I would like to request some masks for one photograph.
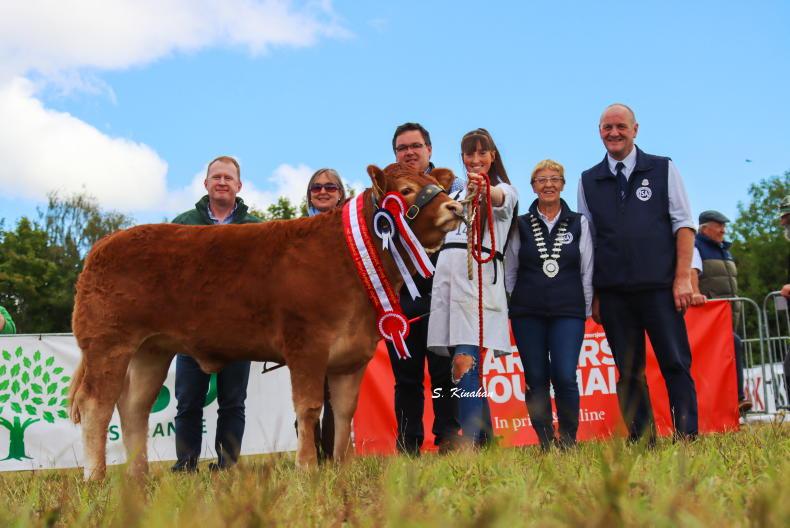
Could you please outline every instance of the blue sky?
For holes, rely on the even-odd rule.
[[[637,144],[647,152],[672,156],[684,177],[694,213],[715,207],[734,219],[738,200],[746,200],[748,184],[790,169],[790,5],[786,2],[563,1],[529,2],[404,1],[394,2],[258,2],[254,0],[75,1],[66,9],[56,0],[33,0],[22,5],[0,5],[0,115],[5,123],[0,134],[0,155],[6,162],[0,173],[0,216],[9,228],[20,215],[35,216],[49,189],[68,193],[82,189],[98,198],[103,207],[127,212],[139,223],[172,218],[202,195],[201,175],[208,160],[220,154],[232,154],[242,162],[243,198],[261,208],[282,194],[298,201],[314,168],[335,167],[346,180],[360,187],[367,184],[366,165],[392,162],[391,134],[404,121],[420,121],[432,133],[434,163],[460,171],[459,140],[466,131],[483,126],[491,131],[524,204],[534,199],[527,179],[536,162],[549,157],[565,164],[568,183],[563,196],[575,207],[579,173],[602,159],[604,150],[597,133],[597,120],[605,105],[620,100],[635,109],[640,126]]]

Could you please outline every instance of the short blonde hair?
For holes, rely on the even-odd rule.
[[[208,174],[211,166],[217,162],[222,162],[229,163],[235,166],[239,180],[241,179],[240,172],[240,166],[238,162],[235,158],[226,155],[222,155],[215,158],[208,164],[206,171],[206,178],[208,178]]]
[[[531,183],[533,183],[535,176],[539,171],[544,170],[553,170],[558,172],[560,176],[564,182],[564,169],[563,165],[553,160],[549,159],[545,159],[537,163],[531,174]]]

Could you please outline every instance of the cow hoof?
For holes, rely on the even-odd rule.
[[[104,480],[106,475],[106,469],[91,469],[87,467],[84,467],[84,471],[83,478],[84,482],[100,482]]]

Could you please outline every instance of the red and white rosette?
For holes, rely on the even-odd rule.
[[[403,315],[396,295],[385,273],[368,230],[363,213],[365,192],[348,201],[343,209],[344,235],[359,276],[378,314],[377,326],[382,337],[392,342],[400,359],[411,358],[405,342],[409,329],[409,322]]]
[[[378,329],[381,336],[393,343],[394,347],[398,353],[400,360],[411,357],[406,346],[405,339],[409,335],[410,326],[408,320],[401,312],[385,312],[379,316],[378,323]]]
[[[382,207],[391,213],[396,223],[399,236],[398,239],[418,272],[422,277],[427,278],[433,275],[435,269],[425,250],[404,218],[404,214],[406,210],[406,204],[403,196],[398,193],[390,192],[385,195],[382,200]]]

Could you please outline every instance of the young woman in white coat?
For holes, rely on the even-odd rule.
[[[494,259],[482,266],[482,277],[477,277],[477,264],[473,265],[473,279],[468,279],[467,264],[467,228],[463,223],[456,231],[448,233],[438,259],[433,286],[427,344],[432,352],[445,355],[453,354],[452,377],[459,400],[459,418],[462,427],[464,444],[481,445],[489,439],[491,427],[487,400],[480,384],[480,373],[478,279],[483,282],[483,346],[490,352],[498,355],[509,353],[511,349],[503,263],[503,250],[511,225],[518,198],[516,189],[511,186],[500,154],[489,132],[481,128],[472,131],[463,136],[461,143],[462,158],[467,174],[466,195],[479,191],[486,197],[484,174],[488,175],[491,185],[492,216],[483,213],[483,257],[491,256],[492,242],[489,232],[489,222],[494,226]]]

